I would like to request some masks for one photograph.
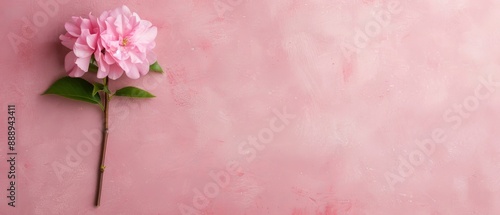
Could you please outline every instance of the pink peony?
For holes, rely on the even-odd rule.
[[[88,71],[89,65],[92,55],[96,51],[99,28],[96,18],[89,14],[89,19],[78,17],[72,17],[71,21],[70,21],[65,24],[66,34],[60,36],[63,45],[73,50],[66,55],[65,60],[65,68],[71,77],[81,77],[84,73]]]
[[[108,77],[114,80],[118,79],[125,73],[129,78],[136,79],[148,73],[150,65],[156,61],[156,57],[152,50],[155,46],[155,40],[157,33],[157,28],[153,26],[151,22],[145,20],[141,20],[137,14],[130,11],[128,7],[123,6],[113,10],[106,11],[97,19],[90,15],[88,19],[78,17],[74,17],[65,26],[67,33],[59,37],[64,45],[73,50],[65,57],[65,68],[71,77],[81,77],[84,73],[88,71],[92,56],[94,56],[96,66],[98,66],[97,77],[102,78]]]
[[[156,57],[152,50],[155,46],[155,40],[157,33],[157,28],[153,26],[151,22],[145,20],[141,20],[137,14],[130,11],[128,7],[123,6],[116,9],[104,12],[98,19],[98,23],[100,27],[100,40],[97,45],[101,51],[95,55],[96,60],[99,67],[97,77],[102,78],[107,76],[112,79],[118,79],[124,72],[129,78],[136,79],[142,75],[146,75],[149,71],[149,66],[156,61]]]

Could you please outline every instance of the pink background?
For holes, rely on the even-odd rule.
[[[225,214],[320,215],[345,214],[359,215],[398,214],[439,215],[500,214],[500,146],[498,140],[500,97],[496,80],[500,80],[500,2],[492,0],[427,0],[419,1],[333,0],[286,0],[252,1],[245,0],[87,1],[62,1],[46,10],[34,1],[2,1],[0,5],[2,46],[0,53],[1,70],[0,155],[0,214]],[[95,106],[54,96],[39,96],[51,83],[64,75],[63,58],[68,51],[57,40],[64,31],[63,24],[73,15],[97,14],[124,4],[159,27],[156,52],[165,71],[165,75],[151,74],[140,80],[121,79],[111,87],[134,85],[148,90],[158,97],[148,100],[114,99],[111,105],[111,125],[102,206],[97,209],[93,207],[99,151],[100,110]],[[15,104],[17,109],[17,194],[16,208],[7,207],[7,104]],[[239,170],[218,186],[211,173],[227,174],[225,165],[239,162]],[[9,34],[24,38],[21,44],[15,46],[9,39]],[[23,27],[23,19],[33,22],[34,16],[39,26]],[[294,116],[284,121],[277,118],[283,110]]]

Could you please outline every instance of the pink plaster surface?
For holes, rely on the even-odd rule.
[[[391,1],[362,0],[288,0],[250,1],[246,0],[84,1],[61,1],[50,15],[35,1],[0,1],[0,34],[3,44],[0,54],[1,70],[0,135],[0,214],[79,214],[86,215],[103,214],[330,215],[380,215],[384,214],[447,215],[500,215],[500,146],[498,138],[500,123],[500,94],[498,90],[500,78],[500,2],[493,0],[450,0],[395,1],[401,5],[390,13]],[[151,21],[159,28],[156,52],[165,71],[164,75],[152,74],[140,80],[120,80],[111,87],[134,85],[151,91],[157,98],[143,101],[116,99],[111,104],[111,127],[101,208],[93,208],[97,174],[101,121],[101,111],[95,106],[54,96],[39,96],[51,83],[64,75],[63,58],[68,51],[57,40],[64,29],[62,24],[73,15],[97,14],[125,3],[143,18]],[[7,205],[7,103],[17,106],[17,196],[15,209]],[[8,37],[9,33],[25,38],[16,53]],[[23,19],[33,22],[33,17],[40,19],[34,33],[23,27]],[[227,172],[226,165],[239,163],[238,171]],[[290,119],[280,120],[277,113],[287,111]],[[355,51],[349,54],[342,51],[348,48]],[[212,175],[220,172],[218,181]],[[375,17],[385,15],[381,21]]]

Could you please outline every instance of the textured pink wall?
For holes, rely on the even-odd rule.
[[[424,1],[328,0],[288,0],[250,1],[246,0],[84,1],[62,0],[47,12],[34,1],[2,1],[0,5],[2,46],[0,53],[1,70],[0,155],[0,214],[219,214],[325,215],[340,214],[363,215],[394,214],[457,215],[474,214],[487,215],[500,214],[500,147],[497,137],[500,125],[500,94],[498,90],[500,78],[500,2],[492,0]],[[63,76],[63,57],[68,51],[57,41],[65,22],[73,15],[97,14],[124,4],[159,27],[156,52],[167,74],[153,74],[136,81],[123,79],[113,86],[134,85],[150,90],[157,98],[145,101],[117,99],[112,102],[110,135],[102,207],[93,208],[98,160],[101,117],[99,108],[53,96],[39,96],[53,81]],[[7,206],[7,104],[17,105],[17,208]],[[25,28],[23,23],[34,19],[38,26]],[[15,36],[20,44],[14,45],[9,39]]]

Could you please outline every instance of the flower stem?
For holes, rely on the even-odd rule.
[[[103,109],[104,115],[103,113],[104,121],[103,128],[102,132],[103,132],[102,144],[100,161],[100,165],[98,169],[99,174],[98,172],[99,177],[98,178],[98,182],[96,198],[96,207],[99,207],[100,205],[102,189],[104,173],[105,169],[105,158],[107,143],[108,135],[109,131],[108,129],[109,103],[111,98],[109,94],[105,90],[104,92],[104,111]],[[104,86],[108,88],[109,80],[107,76],[104,80]]]

